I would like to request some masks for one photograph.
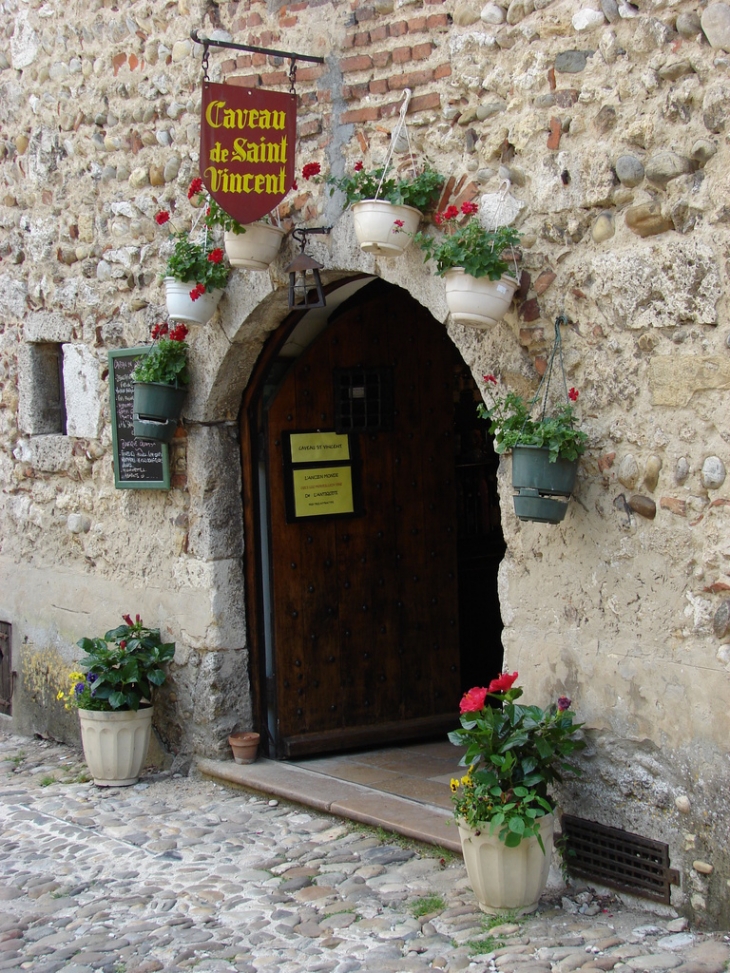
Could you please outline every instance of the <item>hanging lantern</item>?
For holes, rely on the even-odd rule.
[[[289,308],[306,309],[324,307],[326,303],[319,272],[324,266],[305,253],[306,237],[307,233],[328,233],[332,227],[295,230],[292,235],[300,244],[301,252],[289,265],[285,271],[289,276],[288,303]]]

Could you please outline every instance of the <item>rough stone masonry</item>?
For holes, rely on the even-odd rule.
[[[535,388],[547,358],[555,316],[566,314],[565,365],[590,442],[568,516],[559,528],[518,523],[511,512],[508,457],[499,471],[507,552],[499,573],[507,668],[519,670],[528,698],[544,705],[558,695],[570,695],[589,732],[583,780],[562,795],[566,810],[666,842],[682,880],[671,899],[676,907],[711,926],[730,922],[730,843],[728,737],[730,702],[730,569],[727,392],[730,385],[730,329],[728,325],[730,5],[667,0],[514,0],[507,2],[404,0],[279,2],[1,0],[0,53],[0,620],[12,625],[15,690],[11,727],[74,739],[76,726],[55,699],[82,636],[102,632],[129,608],[167,629],[179,648],[158,730],[174,753],[221,754],[228,731],[250,721],[237,415],[243,391],[263,343],[287,313],[283,269],[295,251],[289,242],[268,275],[236,272],[213,324],[193,332],[193,383],[182,434],[173,441],[171,491],[115,490],[112,468],[107,352],[144,343],[165,302],[159,278],[168,245],[152,219],[157,209],[180,205],[197,170],[201,60],[190,29],[223,39],[321,55],[326,64],[299,68],[298,166],[313,160],[332,173],[383,162],[405,88],[413,92],[407,123],[413,148],[446,176],[450,200],[478,199],[486,212],[506,214],[523,235],[524,290],[505,321],[487,333],[448,323],[441,282],[416,252],[381,262],[358,251],[348,213],[319,185],[302,182],[281,209],[286,219],[335,225],[330,237],[313,245],[330,281],[363,270],[407,289],[442,321],[476,378],[489,371],[525,393]],[[258,54],[211,56],[211,79],[287,91],[287,62]]]

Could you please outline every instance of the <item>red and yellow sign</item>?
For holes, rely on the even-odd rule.
[[[244,224],[254,222],[271,211],[288,193],[294,183],[294,159],[296,132],[296,96],[292,94],[204,82],[201,113],[200,171],[205,187],[221,208],[238,222]]]

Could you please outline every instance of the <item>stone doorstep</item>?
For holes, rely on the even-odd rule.
[[[461,843],[451,813],[444,809],[395,796],[357,784],[315,773],[288,763],[260,758],[252,764],[240,765],[230,761],[220,761],[200,758],[196,760],[196,767],[206,777],[229,782],[249,789],[311,807],[319,811],[395,832],[413,839],[442,847],[461,855]]]

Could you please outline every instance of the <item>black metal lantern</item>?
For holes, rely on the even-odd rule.
[[[308,233],[329,233],[331,227],[320,228],[296,229],[292,235],[300,244],[301,252],[289,265],[284,272],[289,273],[288,304],[289,308],[307,309],[324,307],[326,303],[319,272],[323,265],[305,253],[306,237]]]

